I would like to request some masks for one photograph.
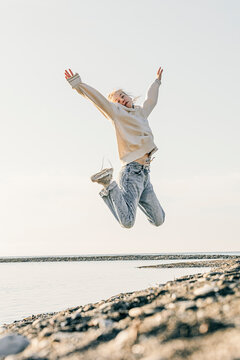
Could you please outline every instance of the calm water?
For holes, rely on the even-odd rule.
[[[12,322],[34,314],[60,311],[68,308],[102,300],[118,294],[122,292],[129,292],[142,289],[159,284],[161,284],[180,276],[208,271],[207,268],[160,269],[138,269],[137,267],[143,265],[150,265],[162,263],[179,262],[179,260],[171,261],[167,260],[163,261],[146,260],[142,261],[118,261],[54,262],[36,263],[32,262],[24,263],[0,263],[0,325]]]

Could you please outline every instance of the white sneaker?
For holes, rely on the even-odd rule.
[[[107,187],[110,183],[112,179],[113,173],[113,168],[106,168],[95,174],[91,176],[91,180],[92,182],[96,182],[104,186],[105,187]]]

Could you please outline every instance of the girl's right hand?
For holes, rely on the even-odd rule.
[[[66,69],[65,72],[65,78],[68,79],[72,77],[73,75],[74,77],[74,75],[71,69],[69,69],[69,73]]]

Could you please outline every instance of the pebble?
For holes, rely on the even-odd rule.
[[[142,309],[138,307],[134,308],[133,308],[129,310],[129,316],[133,317],[137,317],[141,315],[142,313]]]
[[[9,334],[0,338],[0,356],[6,356],[12,354],[16,354],[24,350],[29,344],[30,343],[28,339],[25,337],[21,335],[17,334]]]
[[[202,287],[198,288],[195,290],[194,291],[194,295],[198,297],[204,297],[208,295],[208,296],[210,295],[214,295],[217,290],[218,292],[218,288],[214,286],[206,284]]]

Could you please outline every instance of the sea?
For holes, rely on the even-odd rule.
[[[194,261],[194,259],[188,260],[181,260],[129,260],[95,261],[25,262],[18,262],[0,263],[0,326],[34,315],[61,311],[69,308],[105,300],[112,296],[122,293],[131,292],[162,284],[182,276],[187,275],[206,272],[209,268],[137,268],[140,266],[152,265],[185,261]],[[207,254],[240,255],[240,252],[229,253],[226,252],[222,253],[204,253]],[[136,255],[160,255],[158,254],[133,254]],[[199,253],[187,253],[190,254],[195,254],[197,259]],[[128,254],[113,254],[119,256]],[[111,256],[108,253],[103,255]]]

